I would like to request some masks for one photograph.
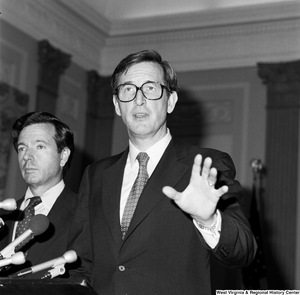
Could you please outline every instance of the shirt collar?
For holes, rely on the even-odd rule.
[[[44,202],[47,204],[53,197],[54,195],[55,199],[60,195],[63,190],[65,186],[64,180],[62,179],[59,183],[44,193],[41,197],[42,202]],[[25,196],[25,201],[34,196],[31,191],[29,187],[28,186]],[[50,202],[52,203],[51,200]]]
[[[167,127],[167,132],[165,136],[145,151],[148,155],[150,158],[149,162],[150,161],[156,166],[172,138],[172,137],[168,128]],[[129,156],[128,158],[130,162],[131,168],[134,164],[137,156],[141,151],[136,148],[131,142],[129,139]]]

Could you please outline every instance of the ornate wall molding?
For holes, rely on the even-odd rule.
[[[293,1],[286,1],[284,2],[272,3],[261,5],[256,5],[231,8],[214,10],[194,13],[190,13],[168,16],[160,16],[153,18],[145,18],[130,20],[117,21],[112,23],[109,32],[109,36],[113,36],[132,35],[142,33],[154,33],[192,29],[211,27],[221,27],[229,25],[233,25],[247,23],[254,23],[264,21],[281,20],[299,17],[300,9],[300,3]]]
[[[37,110],[41,110],[50,112],[55,113],[57,97],[58,97],[59,85],[60,77],[70,65],[71,61],[71,55],[65,53],[58,49],[54,47],[46,40],[38,41],[38,52],[39,72],[37,90]]]
[[[101,63],[101,73],[111,73],[115,65],[113,61],[122,59],[125,54],[147,48],[152,48],[158,50],[167,59],[173,63],[177,70],[182,71],[250,66],[254,66],[259,61],[285,61],[300,58],[300,15],[299,18],[288,19],[277,21],[262,21],[258,23],[246,23],[233,25],[215,26],[193,29],[182,30],[177,32],[172,31],[159,33],[139,34],[132,36],[126,36],[112,37],[108,39],[107,44],[103,51]]]
[[[72,1],[72,8],[67,0],[51,1],[19,0],[10,0],[2,3],[3,19],[34,37],[38,40],[47,39],[57,47],[71,54],[75,62],[86,69],[95,69],[103,76],[111,74],[116,64],[125,54],[142,49],[151,48],[158,50],[181,71],[248,66],[253,66],[260,61],[285,61],[300,58],[300,3],[296,1],[284,1],[276,3],[238,8],[231,8],[202,13],[177,15],[166,17],[160,17],[121,21],[112,23],[85,7],[81,1],[77,0]],[[82,17],[81,12],[88,16],[88,20]]]
[[[64,6],[55,1],[15,0],[10,0],[1,2],[1,18],[38,40],[47,39],[55,46],[72,55],[74,61],[85,68],[91,68],[91,65],[95,66],[98,62],[100,58],[101,47],[105,45],[105,34],[101,31],[90,24]]]
[[[289,84],[287,85],[294,84],[297,88],[297,83],[300,83],[300,60],[287,63],[278,63],[270,64],[258,63],[258,75],[267,86],[275,85]],[[297,97],[295,97],[297,102],[298,102]]]

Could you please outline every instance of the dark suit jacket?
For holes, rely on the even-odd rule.
[[[5,271],[0,272],[0,276],[6,276],[19,270],[51,260],[61,256],[68,250],[67,246],[67,242],[69,234],[70,226],[74,213],[77,202],[77,195],[66,186],[56,201],[48,214],[49,226],[45,232],[37,236],[22,248],[20,251],[24,252],[28,249],[28,253],[25,264],[15,266],[14,264]],[[3,249],[11,242],[14,223],[19,217],[21,212],[18,209],[10,214],[3,210],[0,212],[1,216],[5,222],[5,229],[0,234],[0,248]],[[26,278],[40,278],[42,273],[38,273],[26,276]],[[24,197],[16,202],[19,209]],[[69,266],[66,263],[66,270]]]
[[[121,237],[119,211],[120,198],[124,169],[128,153],[128,149],[123,153],[97,162],[87,167],[82,180],[79,194],[80,204],[74,218],[73,231],[73,246],[81,256],[88,271],[92,273],[91,284],[100,295],[113,294],[134,294],[138,295],[151,294],[193,295],[210,294],[210,254],[225,265],[232,267],[244,267],[252,261],[256,250],[256,245],[247,220],[237,202],[242,196],[241,188],[238,182],[234,180],[235,174],[234,164],[228,155],[212,149],[204,149],[189,145],[173,139],[170,143],[144,189],[140,198],[124,242]],[[217,187],[227,183],[229,187],[229,192],[223,196],[218,205],[222,216],[222,229],[219,243],[215,249],[211,250],[193,223],[191,217],[178,208],[176,204],[162,193],[163,186],[169,185],[182,192],[189,184],[194,156],[200,152],[204,158],[210,156],[213,160],[213,165],[219,172]]]

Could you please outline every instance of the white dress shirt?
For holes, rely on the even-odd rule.
[[[120,220],[121,222],[125,207],[130,191],[137,176],[139,168],[139,164],[136,158],[140,151],[129,141],[129,152],[126,163],[125,168],[121,193],[120,204]],[[161,158],[172,138],[168,128],[167,130],[167,134],[159,141],[145,151],[150,158],[147,165],[147,171],[150,179],[153,172]],[[205,230],[200,228],[194,220],[194,224],[199,231],[200,231],[206,242],[213,249],[217,244],[219,240],[220,236],[221,224],[221,214],[217,214],[217,223],[216,230],[212,232],[212,231]]]
[[[65,186],[64,180],[61,180],[59,183],[47,191],[41,196],[40,197],[42,202],[34,207],[35,213],[35,215],[40,214],[42,214],[46,216],[48,215],[55,202],[60,195],[63,190]],[[30,201],[28,200],[32,197],[34,197],[34,196],[28,186],[26,193],[25,192],[25,197],[20,207],[20,210],[24,210],[28,205]],[[14,225],[13,240],[14,238],[17,225],[17,221]]]

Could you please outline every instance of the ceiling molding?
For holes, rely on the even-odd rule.
[[[115,61],[119,61],[127,54],[147,48],[155,49],[161,53],[163,57],[172,63],[176,69],[182,71],[212,69],[248,66],[255,66],[258,61],[280,61],[300,58],[300,18],[294,18],[277,21],[269,21],[222,26],[209,27],[173,32],[138,34],[131,36],[126,36],[112,37],[108,39],[105,47],[102,52],[101,61],[99,71],[104,75],[111,73],[116,65]]]
[[[118,21],[113,22],[108,33],[110,37],[115,36],[129,35],[141,33],[172,31],[219,26],[228,25],[233,25],[245,23],[250,23],[275,20],[288,19],[300,16],[300,1],[285,1],[283,2],[269,3],[265,4],[237,7],[219,9],[185,14],[172,15],[139,19],[134,19]]]
[[[88,6],[85,3],[85,1],[79,0],[72,0],[70,3],[70,0],[55,0],[63,4],[68,10],[72,10],[73,13],[78,16],[82,18],[87,22],[96,28],[101,31],[106,35],[108,34],[111,28],[111,22],[96,11],[92,9]]]
[[[37,0],[9,0],[1,3],[1,18],[28,34],[37,40],[46,39],[54,46],[72,55],[72,60],[87,70],[96,69],[101,75],[110,75],[117,63],[127,54],[146,48],[156,49],[167,59],[173,63],[178,70],[188,71],[193,70],[255,65],[257,61],[300,59],[300,1],[291,1],[240,8],[231,8],[206,12],[155,18],[130,20],[111,23],[93,11],[88,10],[80,0],[72,0],[72,9],[69,8],[70,0],[35,1]],[[82,15],[88,16],[86,20]]]

